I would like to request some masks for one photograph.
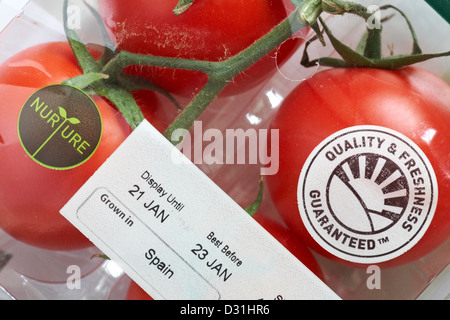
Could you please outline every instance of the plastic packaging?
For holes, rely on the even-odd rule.
[[[102,252],[81,240],[83,244],[72,250],[50,250],[29,245],[0,230],[0,299],[124,299],[131,281],[127,275],[112,261],[93,256]],[[449,265],[450,233],[445,240],[427,254],[413,261],[393,267],[379,269],[376,263],[362,267],[344,264],[314,252],[315,257],[322,269],[325,283],[343,299],[448,299],[447,273],[443,270]],[[304,68],[299,63],[302,58],[305,40],[311,39],[315,35],[311,29],[304,29],[293,37],[301,44],[283,64],[278,64],[278,57],[274,55],[274,69],[255,85],[239,93],[218,96],[198,119],[201,123],[203,132],[217,130],[224,133],[228,130],[267,130],[289,94],[300,84],[328,67],[319,66]],[[21,13],[11,10],[16,17],[0,34],[0,64],[26,49],[49,42],[67,42],[63,21],[63,2],[29,1]],[[244,209],[250,205],[258,194],[261,168],[264,164],[261,157],[254,163],[247,160],[244,165],[234,162],[206,161],[202,158],[197,158],[195,164]],[[448,38],[449,24],[424,1],[393,0],[388,2],[401,9],[412,22],[423,52],[443,52],[449,50],[447,41],[441,41]],[[95,17],[90,10],[98,8],[96,1],[89,1],[91,9],[82,1],[70,1],[68,16],[71,27],[93,51],[101,50],[103,46],[102,34]],[[391,53],[409,53],[413,44],[407,25],[399,13],[387,10],[385,14],[396,13],[385,25],[383,36],[383,52],[385,56]],[[358,45],[366,25],[359,18],[347,14],[342,16],[324,15],[327,24],[337,38],[354,48]],[[171,101],[161,93],[139,96],[140,100],[151,99],[149,106],[157,106],[156,117],[162,119],[161,127],[165,127],[176,118],[177,112]],[[419,63],[419,67],[431,72],[448,83],[450,79],[450,57],[442,57]],[[275,220],[284,226],[288,225],[279,213],[268,188],[264,188],[264,195],[260,211],[262,215]],[[20,83],[20,79],[1,90],[0,95],[8,93],[15,96],[23,89],[21,106],[40,84]],[[112,112],[108,117],[120,128],[119,133],[111,134],[111,138],[117,146],[131,131],[118,113]],[[316,42],[307,49],[311,59],[324,56],[339,57],[329,42],[325,48]],[[36,62],[20,59],[20,63],[30,63],[12,66],[35,68],[41,72],[38,76],[44,79],[58,70],[47,70]],[[39,176],[30,173],[22,182],[40,189],[51,188],[48,181],[38,181]],[[0,157],[4,157],[7,138],[0,125]],[[57,76],[73,77],[78,75],[71,60],[69,67]],[[60,203],[67,201],[70,197],[62,189],[52,196]],[[172,96],[184,106],[190,99],[177,93]],[[249,147],[245,143],[234,148],[235,154],[242,154]],[[95,171],[94,157],[86,162],[91,174]],[[438,202],[447,202],[448,195],[439,194]],[[295,9],[289,1],[284,1],[289,13]],[[50,56],[58,67],[66,62]],[[11,187],[2,181],[0,187],[2,191]],[[203,151],[208,147],[208,140],[204,140],[201,147]],[[371,1],[359,1],[368,7]],[[11,210],[2,204],[0,210]],[[9,166],[16,161],[9,157]],[[346,92],[344,98],[351,96],[352,92]],[[447,117],[450,103],[447,99]],[[15,192],[20,193],[27,189],[19,189]],[[103,105],[96,97],[96,104]],[[29,198],[31,194],[20,194]],[[87,180],[88,174],[80,180]],[[442,161],[448,163],[448,157]],[[448,172],[441,173],[448,176]]]

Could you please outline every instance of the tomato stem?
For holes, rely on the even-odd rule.
[[[125,67],[132,65],[141,65],[163,67],[177,69],[194,70],[206,73],[210,73],[214,68],[214,63],[212,62],[186,59],[146,55],[132,53],[125,51],[121,51],[112,59],[106,64],[102,71],[103,73],[108,74],[113,78],[120,74]]]
[[[190,60],[190,64],[199,63],[203,68],[202,70],[194,69],[205,72],[208,76],[208,82],[177,118],[169,127],[164,134],[166,138],[176,145],[181,141],[171,141],[173,132],[178,129],[184,129],[189,130],[195,121],[234,77],[247,69],[259,60],[271,52],[299,31],[310,24],[308,21],[314,21],[320,15],[321,10],[316,9],[320,7],[320,1],[313,0],[304,1],[304,5],[298,8],[266,35],[244,50],[224,61],[216,62],[203,62]]]
[[[80,66],[84,73],[97,73],[101,71],[101,67],[95,59],[81,40],[76,32],[68,26],[68,0],[64,0],[63,7],[63,12],[64,30],[67,38],[77,60]]]
[[[173,12],[175,15],[179,15],[183,13],[193,4],[195,0],[180,0],[177,4],[173,11]]]
[[[66,83],[75,82],[77,86],[83,89],[91,87],[95,93],[100,96],[104,96],[112,102],[122,114],[133,130],[144,120],[143,114],[130,92],[122,88],[113,81],[116,79],[111,79],[111,75],[101,71],[103,65],[97,61],[83,43],[76,32],[68,27],[68,0],[64,0],[63,7],[63,14],[64,28],[68,41],[79,64],[85,75],[66,80]],[[94,82],[96,75],[100,78]],[[106,84],[107,79],[112,82]]]
[[[412,24],[404,12],[400,10],[396,7],[392,5],[385,5],[381,7],[380,6],[380,10],[393,9],[402,15],[402,16],[405,20],[407,24],[413,39],[413,45],[412,54],[422,54],[422,51],[419,45],[418,39],[415,31],[412,25]]]
[[[91,259],[98,258],[100,258],[106,260],[110,260],[110,259],[107,255],[99,253],[100,254],[95,254],[91,256]]]
[[[63,81],[63,84],[74,86],[82,90],[99,81],[100,80],[109,78],[109,75],[101,73],[96,73],[92,72],[90,73],[85,73],[79,76]]]
[[[322,6],[322,0],[310,0],[308,1],[302,1],[296,6],[297,10],[296,9],[297,13],[293,12],[293,16],[296,17],[298,25],[302,25],[306,22],[309,26],[315,23],[317,19],[323,11]]]
[[[131,102],[130,95],[130,90],[137,89],[156,89],[149,84],[142,86],[142,81],[135,81],[129,85],[124,85],[129,79],[124,78],[123,69],[129,65],[152,66],[199,71],[208,75],[208,82],[167,130],[164,135],[170,140],[174,129],[190,129],[194,122],[220,93],[233,78],[250,67],[256,62],[271,52],[301,29],[313,23],[322,12],[321,5],[321,0],[302,0],[294,12],[266,35],[243,51],[225,61],[215,62],[135,54],[125,51],[116,52],[112,47],[105,48],[105,53],[100,61],[96,61],[74,31],[67,27],[67,14],[68,0],[64,0],[64,25],[68,40],[84,73],[99,74],[107,75],[107,79],[100,79],[96,82],[94,76],[69,80],[75,82],[78,86],[85,87],[89,86],[99,95],[104,96],[114,103],[134,129],[143,117],[141,112],[135,102]],[[102,24],[102,33],[105,38],[105,46],[111,46],[111,42],[104,29]],[[178,4],[185,7],[193,4],[192,0],[182,1]],[[90,7],[97,21],[101,22],[97,13]],[[175,103],[174,99],[167,93],[165,94]]]
[[[109,75],[110,79],[120,79],[123,75],[123,69],[128,66],[133,65],[162,67],[176,69],[195,70],[207,74],[208,78],[208,82],[183,111],[166,131],[165,136],[170,140],[173,132],[177,129],[190,129],[194,122],[220,93],[232,79],[271,52],[288,39],[295,33],[314,22],[321,13],[321,0],[304,0],[300,6],[288,17],[271,31],[255,43],[236,55],[224,61],[215,62],[155,56],[151,55],[136,54],[125,51],[120,51],[111,59],[104,66],[100,73]]]
[[[343,43],[334,36],[331,30],[325,23],[322,18],[318,19],[323,26],[323,30],[330,40],[333,47],[342,59],[327,57],[310,60],[307,50],[312,42],[322,37],[320,33],[306,43],[302,60],[302,66],[309,67],[318,65],[339,68],[350,68],[354,67],[367,68],[375,68],[393,70],[417,63],[440,57],[450,56],[450,51],[439,53],[423,54],[418,42],[415,31],[411,23],[403,12],[397,8],[391,5],[386,5],[379,8],[380,10],[393,9],[400,13],[406,21],[413,39],[413,46],[412,53],[408,55],[399,55],[386,57],[382,57],[381,52],[382,45],[381,41],[382,23],[390,19],[380,19],[365,7],[361,5],[339,0],[323,0],[323,11],[333,14],[339,14],[350,13],[355,14],[363,18],[366,22],[367,28],[367,33],[363,36],[364,43],[358,45],[358,49],[354,50]],[[373,25],[369,26],[368,21],[372,17],[377,19]]]
[[[260,182],[259,189],[257,197],[254,202],[245,209],[245,210],[249,215],[253,217],[257,212],[262,202],[263,198],[264,189],[264,185],[263,176],[260,177]]]
[[[322,7],[325,12],[332,14],[342,15],[347,13],[356,15],[364,19],[367,25],[367,37],[364,52],[364,56],[369,59],[380,59],[382,56],[382,42],[381,38],[382,32],[382,26],[377,15],[366,7],[357,3],[339,0],[322,0]],[[368,24],[369,19],[376,20],[369,23]]]
[[[239,74],[278,47],[301,29],[309,25],[316,31],[319,39],[323,40],[318,21],[323,25],[324,31],[343,60],[327,57],[310,61],[306,51],[311,41],[306,44],[302,64],[306,66],[317,65],[339,67],[364,67],[394,69],[433,58],[450,55],[449,52],[434,54],[422,54],[413,27],[401,11],[390,5],[382,6],[379,10],[395,9],[406,19],[414,41],[412,55],[381,58],[381,46],[382,20],[364,6],[356,3],[342,0],[300,0],[292,1],[297,7],[289,16],[267,34],[246,49],[224,61],[214,62],[136,54],[125,51],[119,51],[113,47],[98,13],[91,7],[89,8],[102,28],[102,33],[105,40],[105,53],[99,61],[95,60],[76,33],[67,26],[67,0],[64,0],[64,10],[65,30],[70,44],[85,75],[78,78],[69,80],[84,88],[90,87],[96,94],[104,96],[113,102],[133,129],[145,118],[131,95],[131,91],[144,89],[157,90],[164,94],[180,109],[181,108],[170,94],[160,89],[143,78],[127,76],[123,72],[124,68],[131,65],[162,67],[166,68],[192,70],[205,73],[209,78],[206,84],[169,127],[164,134],[170,141],[173,133],[177,129],[189,130],[197,119],[227,85]],[[355,51],[339,41],[333,34],[320,17],[323,11],[332,14],[354,14],[364,19],[367,25],[367,33],[364,44],[359,46],[363,52]],[[179,0],[178,6],[186,10],[194,0]],[[368,20],[375,18],[375,27],[369,28]],[[181,141],[172,141],[175,145]]]

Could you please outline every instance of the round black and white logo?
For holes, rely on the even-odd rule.
[[[356,263],[379,263],[396,258],[414,246],[425,233],[433,217],[437,203],[438,189],[435,173],[427,157],[414,142],[402,134],[383,127],[373,126],[358,126],[342,130],[325,139],[311,154],[305,163],[300,175],[298,187],[298,201],[301,218],[312,237],[325,249],[339,258]]]

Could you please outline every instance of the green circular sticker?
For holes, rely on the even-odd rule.
[[[85,93],[79,89],[68,85],[55,84],[40,89],[30,96],[23,106],[18,121],[18,135],[23,148],[34,161],[47,168],[58,170],[64,170],[76,167],[84,163],[93,155],[99,144],[102,134],[102,121],[100,113],[94,101]]]

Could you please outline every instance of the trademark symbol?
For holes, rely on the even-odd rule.
[[[378,243],[381,244],[387,243],[389,242],[389,238],[387,235],[386,237],[378,239]]]

